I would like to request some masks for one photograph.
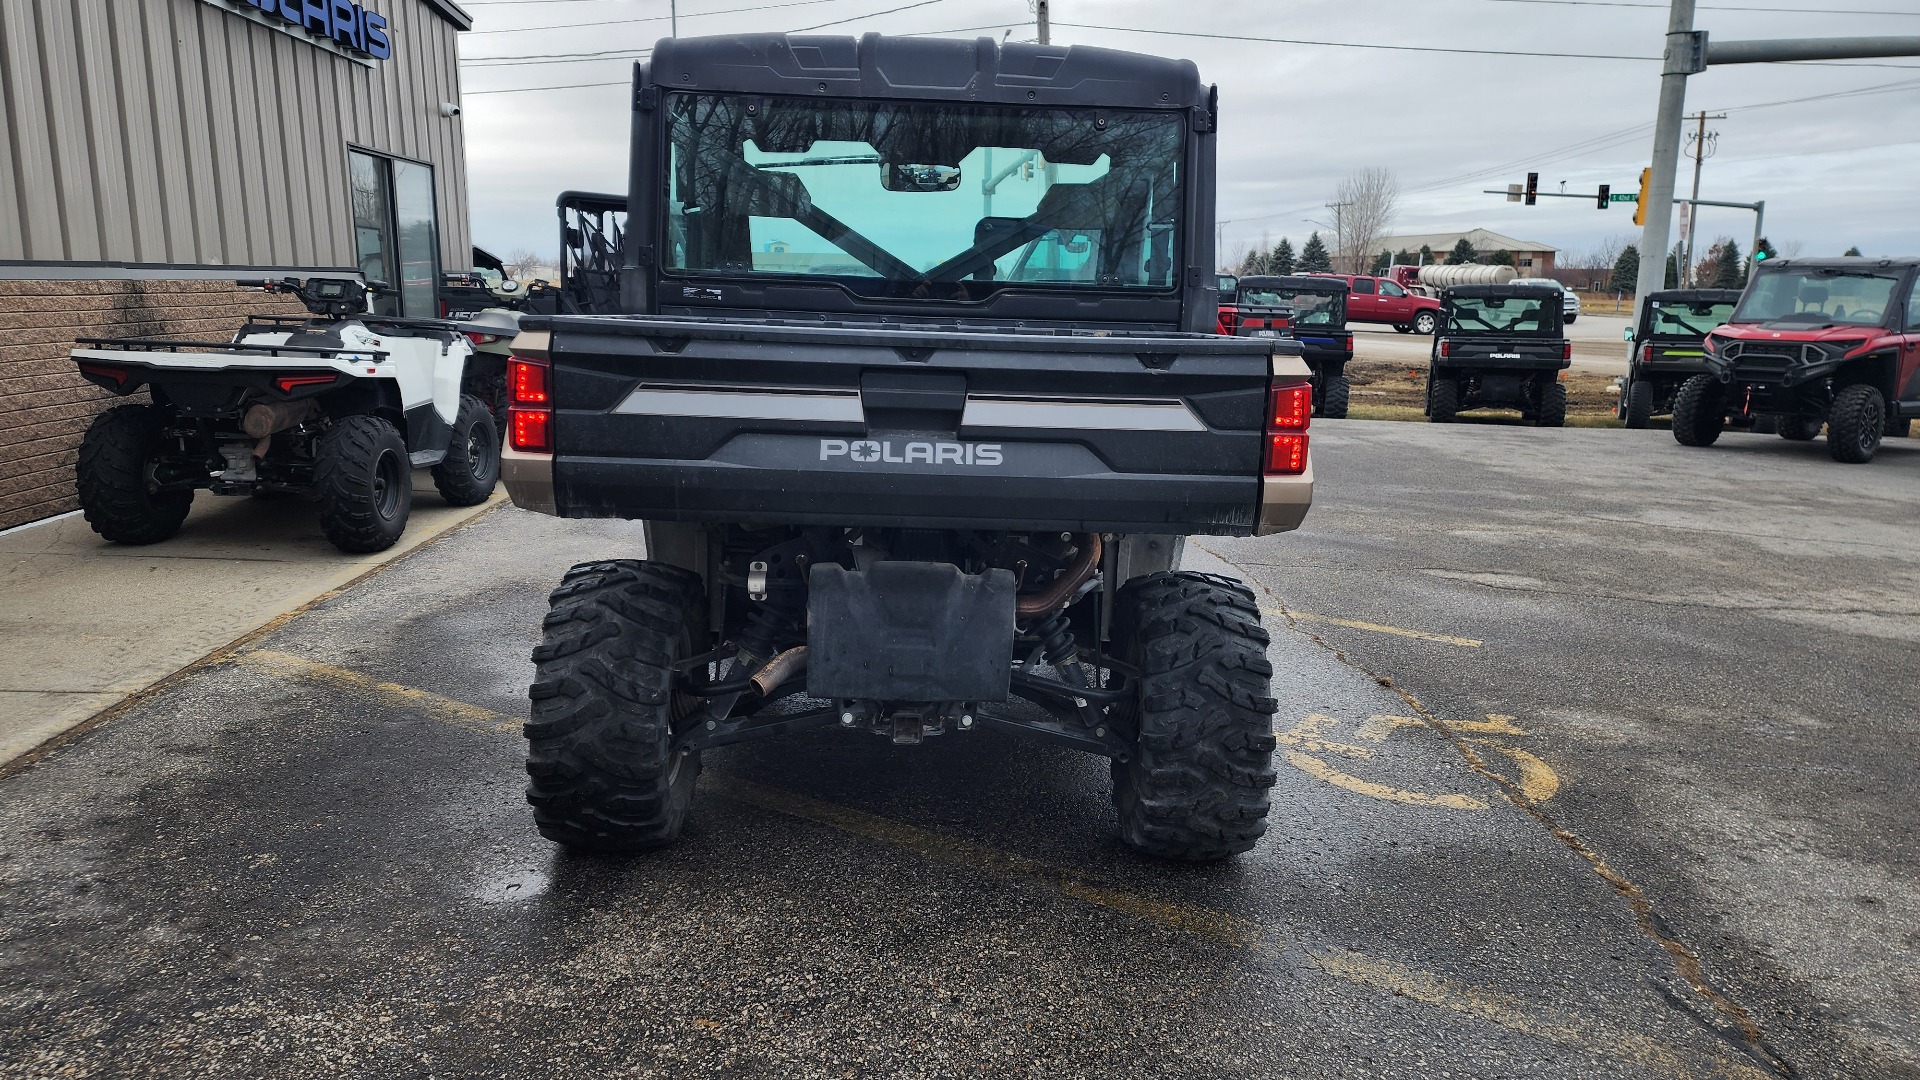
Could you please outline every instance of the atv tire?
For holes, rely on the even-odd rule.
[[[1320,416],[1326,418],[1345,418],[1348,414],[1350,403],[1350,381],[1345,375],[1329,377],[1324,382],[1324,391],[1319,411]]]
[[[1567,387],[1557,380],[1540,386],[1534,420],[1535,426],[1559,428],[1565,426],[1567,411]]]
[[[1460,399],[1460,386],[1458,380],[1452,378],[1434,377],[1430,381],[1429,396],[1429,412],[1431,423],[1452,423],[1459,409]]]
[[[1818,436],[1824,423],[1823,418],[1794,415],[1780,418],[1776,434],[1789,441],[1802,442],[1810,441]]]
[[[1723,386],[1711,376],[1703,374],[1693,376],[1683,383],[1675,397],[1672,418],[1672,432],[1681,445],[1698,447],[1711,446],[1724,430],[1726,421]]]
[[[410,512],[412,492],[411,460],[401,435],[388,421],[368,415],[353,415],[331,425],[317,440],[314,474],[314,488],[322,531],[337,548],[347,553],[372,553],[390,548],[403,534]]]
[[[1887,422],[1887,411],[1883,395],[1877,388],[1866,384],[1853,384],[1840,389],[1835,395],[1828,414],[1828,447],[1833,459],[1841,463],[1863,464],[1869,462],[1875,454],[1883,438]]]
[[[1138,695],[1114,721],[1134,739],[1132,756],[1112,762],[1113,792],[1122,840],[1137,851],[1156,857],[1189,861],[1215,861],[1251,849],[1267,829],[1276,741],[1271,724],[1278,703],[1270,696],[1272,669],[1265,655],[1269,640],[1252,593],[1238,580],[1190,572],[1163,572],[1130,581],[1120,592],[1114,634],[1125,660],[1140,672]]]
[[[151,474],[161,430],[153,406],[128,403],[108,409],[95,417],[82,439],[76,467],[76,487],[84,518],[92,529],[108,542],[141,545],[164,541],[177,533],[190,509],[194,493],[189,489],[157,490]]]
[[[1654,411],[1654,389],[1651,383],[1641,380],[1633,380],[1630,384],[1626,398],[1623,419],[1624,426],[1629,429],[1644,429],[1648,427]]]
[[[1412,324],[1413,331],[1422,336],[1433,336],[1437,325],[1437,317],[1433,312],[1428,311],[1417,314]]]
[[[500,436],[491,411],[480,397],[470,395],[462,395],[446,457],[432,469],[432,477],[441,496],[452,506],[470,506],[479,504],[491,496],[499,479],[501,466]]]
[[[551,594],[541,643],[532,654],[537,670],[530,690],[531,718],[523,730],[529,742],[527,795],[541,836],[566,847],[593,852],[629,852],[664,846],[679,838],[687,818],[701,764],[699,753],[674,751],[675,728],[697,712],[699,699],[675,692],[674,664],[703,650],[698,618],[704,609],[701,579],[688,570],[653,561],[621,560],[576,565]]]

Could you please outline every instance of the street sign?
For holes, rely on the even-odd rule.
[[[1631,193],[1612,193],[1609,200],[1614,203],[1637,203],[1639,200],[1639,195]]]

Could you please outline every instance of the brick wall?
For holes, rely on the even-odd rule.
[[[80,438],[93,415],[116,399],[81,378],[68,354],[76,337],[163,337],[216,341],[229,339],[248,311],[301,313],[298,302],[220,281],[98,280],[0,280],[0,529],[76,509],[73,467]]]

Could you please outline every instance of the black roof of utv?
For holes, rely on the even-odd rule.
[[[1260,275],[1239,278],[1239,288],[1248,289],[1284,290],[1303,293],[1330,295],[1344,295],[1350,292],[1350,285],[1344,278],[1332,277],[1287,275]]]
[[[1691,304],[1696,303],[1709,304],[1732,303],[1737,302],[1743,292],[1738,289],[1674,289],[1658,291],[1648,295],[1649,301],[1665,304]]]
[[[659,40],[650,56],[651,82],[665,90],[714,90],[732,93],[875,99],[938,100],[1049,106],[1099,106],[1142,109],[1211,108],[1210,95],[1194,63],[1102,48],[997,42],[988,36],[971,39],[896,37],[870,33],[862,37],[758,34]]]
[[[1551,298],[1559,304],[1562,293],[1558,286],[1543,284],[1501,284],[1497,285],[1481,284],[1448,286],[1442,294],[1443,301],[1457,298],[1466,299],[1536,299]]]

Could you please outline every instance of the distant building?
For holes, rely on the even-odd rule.
[[[1483,261],[1495,251],[1506,250],[1513,256],[1515,267],[1521,276],[1550,277],[1556,268],[1556,258],[1560,249],[1534,241],[1517,239],[1485,229],[1478,228],[1460,232],[1385,237],[1375,243],[1373,255],[1383,250],[1397,253],[1404,251],[1417,253],[1424,246],[1432,250],[1436,262],[1445,262],[1447,255],[1463,236],[1470,242]]]

